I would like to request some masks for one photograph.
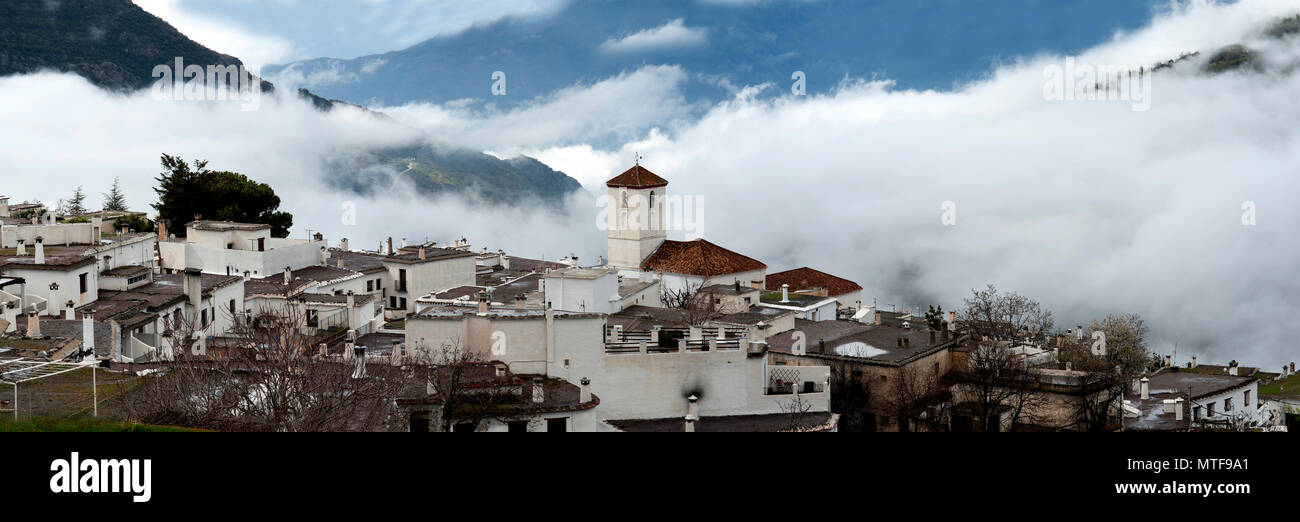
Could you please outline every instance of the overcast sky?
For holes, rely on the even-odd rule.
[[[1300,313],[1300,285],[1294,276],[1300,253],[1294,230],[1300,211],[1289,199],[1300,187],[1299,74],[1300,42],[1262,40],[1259,32],[1278,16],[1296,14],[1296,4],[1286,0],[1244,0],[1227,6],[1196,1],[1074,56],[1079,64],[1144,66],[1200,49],[1207,52],[1155,77],[1148,111],[1135,111],[1133,101],[1058,101],[1045,98],[1046,73],[1067,57],[1044,53],[990,69],[987,78],[946,92],[899,89],[886,78],[849,78],[827,95],[793,96],[789,84],[743,85],[731,99],[696,112],[679,93],[684,71],[670,64],[643,67],[573,87],[509,110],[468,110],[457,104],[414,104],[382,109],[409,128],[374,120],[352,110],[323,115],[295,100],[265,101],[259,111],[241,112],[237,106],[154,101],[147,93],[124,97],[100,92],[74,76],[48,74],[0,79],[0,112],[30,124],[0,130],[12,170],[25,173],[6,192],[17,199],[65,197],[72,183],[85,184],[92,203],[120,175],[133,206],[149,203],[159,152],[209,159],[215,168],[236,170],[273,185],[296,216],[296,235],[310,228],[364,247],[389,235],[442,241],[467,236],[474,245],[530,256],[578,254],[588,261],[605,252],[590,199],[575,199],[568,217],[522,207],[484,210],[457,198],[420,199],[403,190],[372,199],[330,192],[320,181],[324,162],[366,147],[401,144],[428,137],[506,155],[530,153],[598,191],[603,180],[630,166],[635,153],[645,154],[647,167],[671,181],[670,192],[704,198],[703,237],[765,262],[775,271],[807,265],[856,280],[882,305],[956,307],[970,290],[990,283],[1034,297],[1056,312],[1061,328],[1113,313],[1140,312],[1153,328],[1153,349],[1168,353],[1177,342],[1180,363],[1197,353],[1207,362],[1241,361],[1271,369],[1295,359],[1290,325]],[[1208,76],[1198,71],[1210,51],[1239,41],[1261,50],[1263,72]],[[611,129],[636,123],[652,128],[612,146],[593,145]],[[1253,227],[1243,224],[1243,204],[1257,210]],[[355,226],[341,219],[349,205],[357,205]],[[944,209],[955,210],[955,226],[945,226]]]

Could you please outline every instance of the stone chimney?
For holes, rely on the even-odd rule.
[[[929,346],[935,346],[937,343],[937,332],[931,329],[928,333]]]
[[[110,361],[115,362],[119,362],[121,355],[121,347],[122,329],[119,323],[115,320],[111,320],[109,321],[111,333],[110,356]]]
[[[688,399],[688,412],[685,418],[685,432],[696,432],[696,423],[699,419],[698,397],[692,394]]]
[[[422,261],[427,259],[426,256],[426,251],[424,247],[423,246],[419,248],[418,253],[418,258]]]
[[[32,338],[41,338],[40,322],[39,318],[35,312],[28,313],[27,337]]]
[[[515,299],[515,303],[518,308],[523,308],[526,306],[527,300],[526,296],[523,294],[518,294]]]
[[[18,244],[16,254],[18,256],[26,256],[27,254],[26,247],[24,239],[18,239],[17,242]]]
[[[202,274],[200,270],[192,268],[188,268],[184,270],[183,281],[184,281],[183,288],[189,304],[193,309],[194,319],[196,322],[194,326],[196,330],[202,327],[197,322],[198,313],[201,308],[202,282]]]
[[[347,335],[342,356],[345,361],[349,361],[354,358],[354,354],[356,335],[356,330],[349,330]]]
[[[354,372],[351,378],[358,379],[366,377],[366,367],[365,346],[353,346],[353,352],[355,363]],[[350,341],[349,344],[353,344]]]
[[[8,201],[8,197],[0,196],[0,217],[11,217]]]
[[[393,245],[393,239],[392,237],[388,237],[386,242],[387,248],[387,255],[393,255],[395,251],[394,252]]]
[[[40,236],[35,239],[35,257],[34,262],[37,264],[45,264],[45,254],[43,244],[43,240]]]
[[[408,245],[407,238],[403,237],[401,240],[400,244],[400,248],[406,248]]]
[[[75,302],[70,300],[65,303],[63,317],[64,315],[64,320],[69,321],[75,320]]]
[[[1149,389],[1149,378],[1145,377],[1142,377],[1139,382],[1140,382],[1140,392],[1142,400],[1147,400],[1150,398]]]
[[[945,344],[951,341],[951,333],[950,328],[946,326],[940,330],[939,334],[939,340],[941,344]]]
[[[343,259],[339,258],[337,261],[337,267],[341,269],[345,268],[345,264]]]
[[[545,402],[545,388],[543,379],[540,377],[534,377],[532,381],[532,402],[536,404],[541,404]]]
[[[781,303],[789,303],[789,288],[790,288],[788,284],[783,284],[781,288],[782,288],[782,296]]]
[[[580,382],[580,404],[586,404],[592,402],[592,394],[590,388],[591,379],[583,377]]]
[[[1228,373],[1232,376],[1239,376],[1238,362],[1234,360],[1229,363]]]
[[[1164,367],[1168,368],[1172,366],[1172,356],[1170,355],[1166,355],[1165,358]]]
[[[283,274],[283,283],[286,285],[291,285],[293,278],[291,267],[285,267]]]
[[[1197,356],[1193,355],[1191,358],[1191,368],[1195,368],[1199,366],[1198,365]]]
[[[488,297],[486,291],[480,290],[478,297],[478,314],[482,315],[486,315],[489,311],[490,305]]]
[[[349,249],[349,241],[347,238],[340,239],[339,250],[345,252],[351,251]]]
[[[1290,365],[1290,373],[1294,374],[1295,372],[1295,362],[1291,362]]]
[[[1083,342],[1085,339],[1084,330],[1082,325],[1077,325],[1075,331],[1076,340],[1079,342]],[[1165,365],[1168,366],[1168,364]]]

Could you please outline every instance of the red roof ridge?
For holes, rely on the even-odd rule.
[[[719,246],[701,238],[688,242],[665,240],[643,263],[643,269],[707,277],[766,269],[767,265],[759,261]]]
[[[863,290],[859,284],[850,280],[808,267],[803,267],[767,275],[766,280],[767,290],[779,290],[783,284],[789,284],[792,290],[804,290],[815,287],[823,287],[827,289],[829,295],[838,296]]]

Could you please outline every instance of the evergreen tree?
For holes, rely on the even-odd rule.
[[[286,238],[292,225],[293,214],[277,211],[281,200],[268,185],[254,181],[239,173],[208,170],[206,161],[194,161],[192,165],[180,158],[162,154],[163,171],[157,179],[159,185],[155,189],[160,201],[152,207],[158,211],[160,221],[168,227],[169,232],[183,237],[185,225],[198,219],[267,224],[272,226],[272,236]]]
[[[115,178],[109,193],[104,194],[104,202],[103,209],[107,211],[127,211],[128,209],[126,202],[125,197],[120,188],[120,178],[116,177]]]
[[[86,197],[83,186],[79,185],[75,190],[73,196],[65,202],[63,215],[76,215],[86,213],[87,210],[84,206],[85,197]]]

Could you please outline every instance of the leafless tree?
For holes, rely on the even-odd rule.
[[[810,414],[813,408],[813,404],[805,399],[799,394],[795,394],[789,401],[780,402],[781,411],[788,417],[788,431],[795,432],[807,431],[817,426],[811,420],[812,418]]]
[[[896,420],[900,431],[904,432],[917,431],[923,419],[935,420],[943,417],[942,412],[952,396],[941,383],[941,376],[934,370],[920,368],[917,364],[900,367],[894,377],[885,387],[882,404],[886,413]],[[929,428],[933,429],[938,427],[930,424]]]
[[[128,413],[136,421],[229,431],[275,431],[298,432],[340,431],[388,431],[402,426],[395,399],[410,382],[411,372],[391,365],[373,365],[364,376],[356,375],[353,363],[321,355],[297,307],[265,307],[250,321],[240,321],[227,336],[210,339],[197,334],[192,320],[167,319],[173,356],[157,365],[158,373],[145,379],[123,399]]]
[[[666,308],[682,310],[683,320],[691,326],[703,325],[717,315],[718,308],[712,295],[700,292],[704,288],[710,285],[706,280],[699,283],[685,282],[681,288],[666,288],[662,294],[662,300]]]
[[[512,412],[519,412],[524,400],[524,388],[530,384],[510,372],[506,364],[487,361],[484,356],[472,350],[461,348],[458,340],[450,340],[436,347],[418,346],[412,350],[412,360],[425,371],[426,394],[441,405],[441,430],[465,429],[476,431],[488,419],[509,417]]]
[[[1089,333],[1082,342],[1072,341],[1064,344],[1058,355],[1063,363],[1068,363],[1076,370],[1083,372],[1081,392],[1076,395],[1073,422],[1076,429],[1087,431],[1100,431],[1116,423],[1123,395],[1130,382],[1146,373],[1149,358],[1146,340],[1147,326],[1138,314],[1118,315],[1110,314],[1105,319],[1091,322],[1088,332],[1104,332],[1104,347]]]
[[[1004,342],[994,341],[984,341],[970,351],[967,361],[969,366],[958,373],[963,404],[967,406],[981,431],[990,432],[1001,430],[1004,416],[1009,417],[1009,430],[1016,431],[1024,426],[1038,423],[1037,412],[1044,401],[1039,389],[1039,380],[1020,355],[1016,353]]]
[[[840,415],[839,430],[847,432],[863,432],[874,431],[876,427],[874,419],[870,416],[871,398],[870,384],[861,370],[854,370],[845,365],[840,365],[832,374],[830,383],[831,389],[831,411]]]
[[[1038,341],[1044,339],[1054,326],[1054,320],[1051,312],[1044,309],[1037,301],[1013,292],[1002,293],[992,285],[988,285],[984,290],[972,290],[972,296],[965,299],[964,306],[958,314],[964,325],[982,336],[998,339],[1010,339],[1018,337]]]

